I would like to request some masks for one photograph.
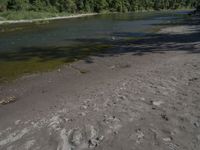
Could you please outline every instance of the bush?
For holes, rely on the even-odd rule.
[[[5,5],[0,4],[0,12],[3,12],[7,10],[7,6]]]
[[[28,10],[29,8],[29,0],[8,0],[7,4],[7,8],[13,10]]]

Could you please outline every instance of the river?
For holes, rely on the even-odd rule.
[[[160,25],[164,23],[168,23],[175,20],[188,12],[184,11],[165,11],[163,12],[151,12],[129,13],[122,13],[106,14],[77,18],[60,20],[56,20],[48,22],[41,22],[24,24],[0,25],[0,82],[15,79],[20,76],[29,73],[33,73],[43,71],[47,71],[56,68],[64,63],[68,63],[79,59],[83,59],[89,56],[98,53],[102,53],[113,48],[113,42],[117,43],[123,42],[126,40],[133,40],[144,37],[147,34],[154,32],[159,29]]]

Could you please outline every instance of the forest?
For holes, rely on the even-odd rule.
[[[148,10],[161,10],[174,9],[189,8],[193,8],[198,6],[199,0],[0,0],[0,12],[13,11],[33,11],[37,12],[39,11],[52,12],[56,12],[60,13],[61,12],[74,13],[95,12],[130,12]]]

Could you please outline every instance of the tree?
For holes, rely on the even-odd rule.
[[[106,0],[95,0],[94,11],[96,12],[100,12],[104,10],[107,10],[109,5],[108,4]]]
[[[109,11],[126,12],[131,11],[146,10],[155,9],[153,10],[171,9],[175,9],[183,7],[193,8],[199,6],[200,0],[0,0],[0,11],[13,10],[24,10],[45,11],[49,11],[53,10],[61,12],[67,12],[71,13],[82,12],[94,12]]]
[[[29,6],[29,1],[27,0],[8,0],[7,4],[7,8],[9,9],[18,10],[28,10]]]
[[[7,2],[8,4],[7,0],[0,0],[0,12],[6,11],[7,9]]]

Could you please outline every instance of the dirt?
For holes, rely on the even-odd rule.
[[[176,36],[176,40],[172,41],[168,36],[175,37],[168,32],[164,32],[161,38],[153,38],[145,43],[139,41],[130,45],[128,53],[116,53],[112,55],[104,55],[91,57],[92,63],[82,60],[49,73],[42,73],[24,77],[12,83],[0,86],[0,99],[11,96],[16,96],[17,102],[0,106],[0,150],[87,150],[91,149],[102,150],[200,150],[200,41],[194,32],[190,36],[195,37],[195,40],[182,41],[184,34]],[[80,70],[88,70],[84,74],[77,71],[77,67]],[[140,47],[144,50],[133,50]],[[148,47],[148,51],[144,51]]]

